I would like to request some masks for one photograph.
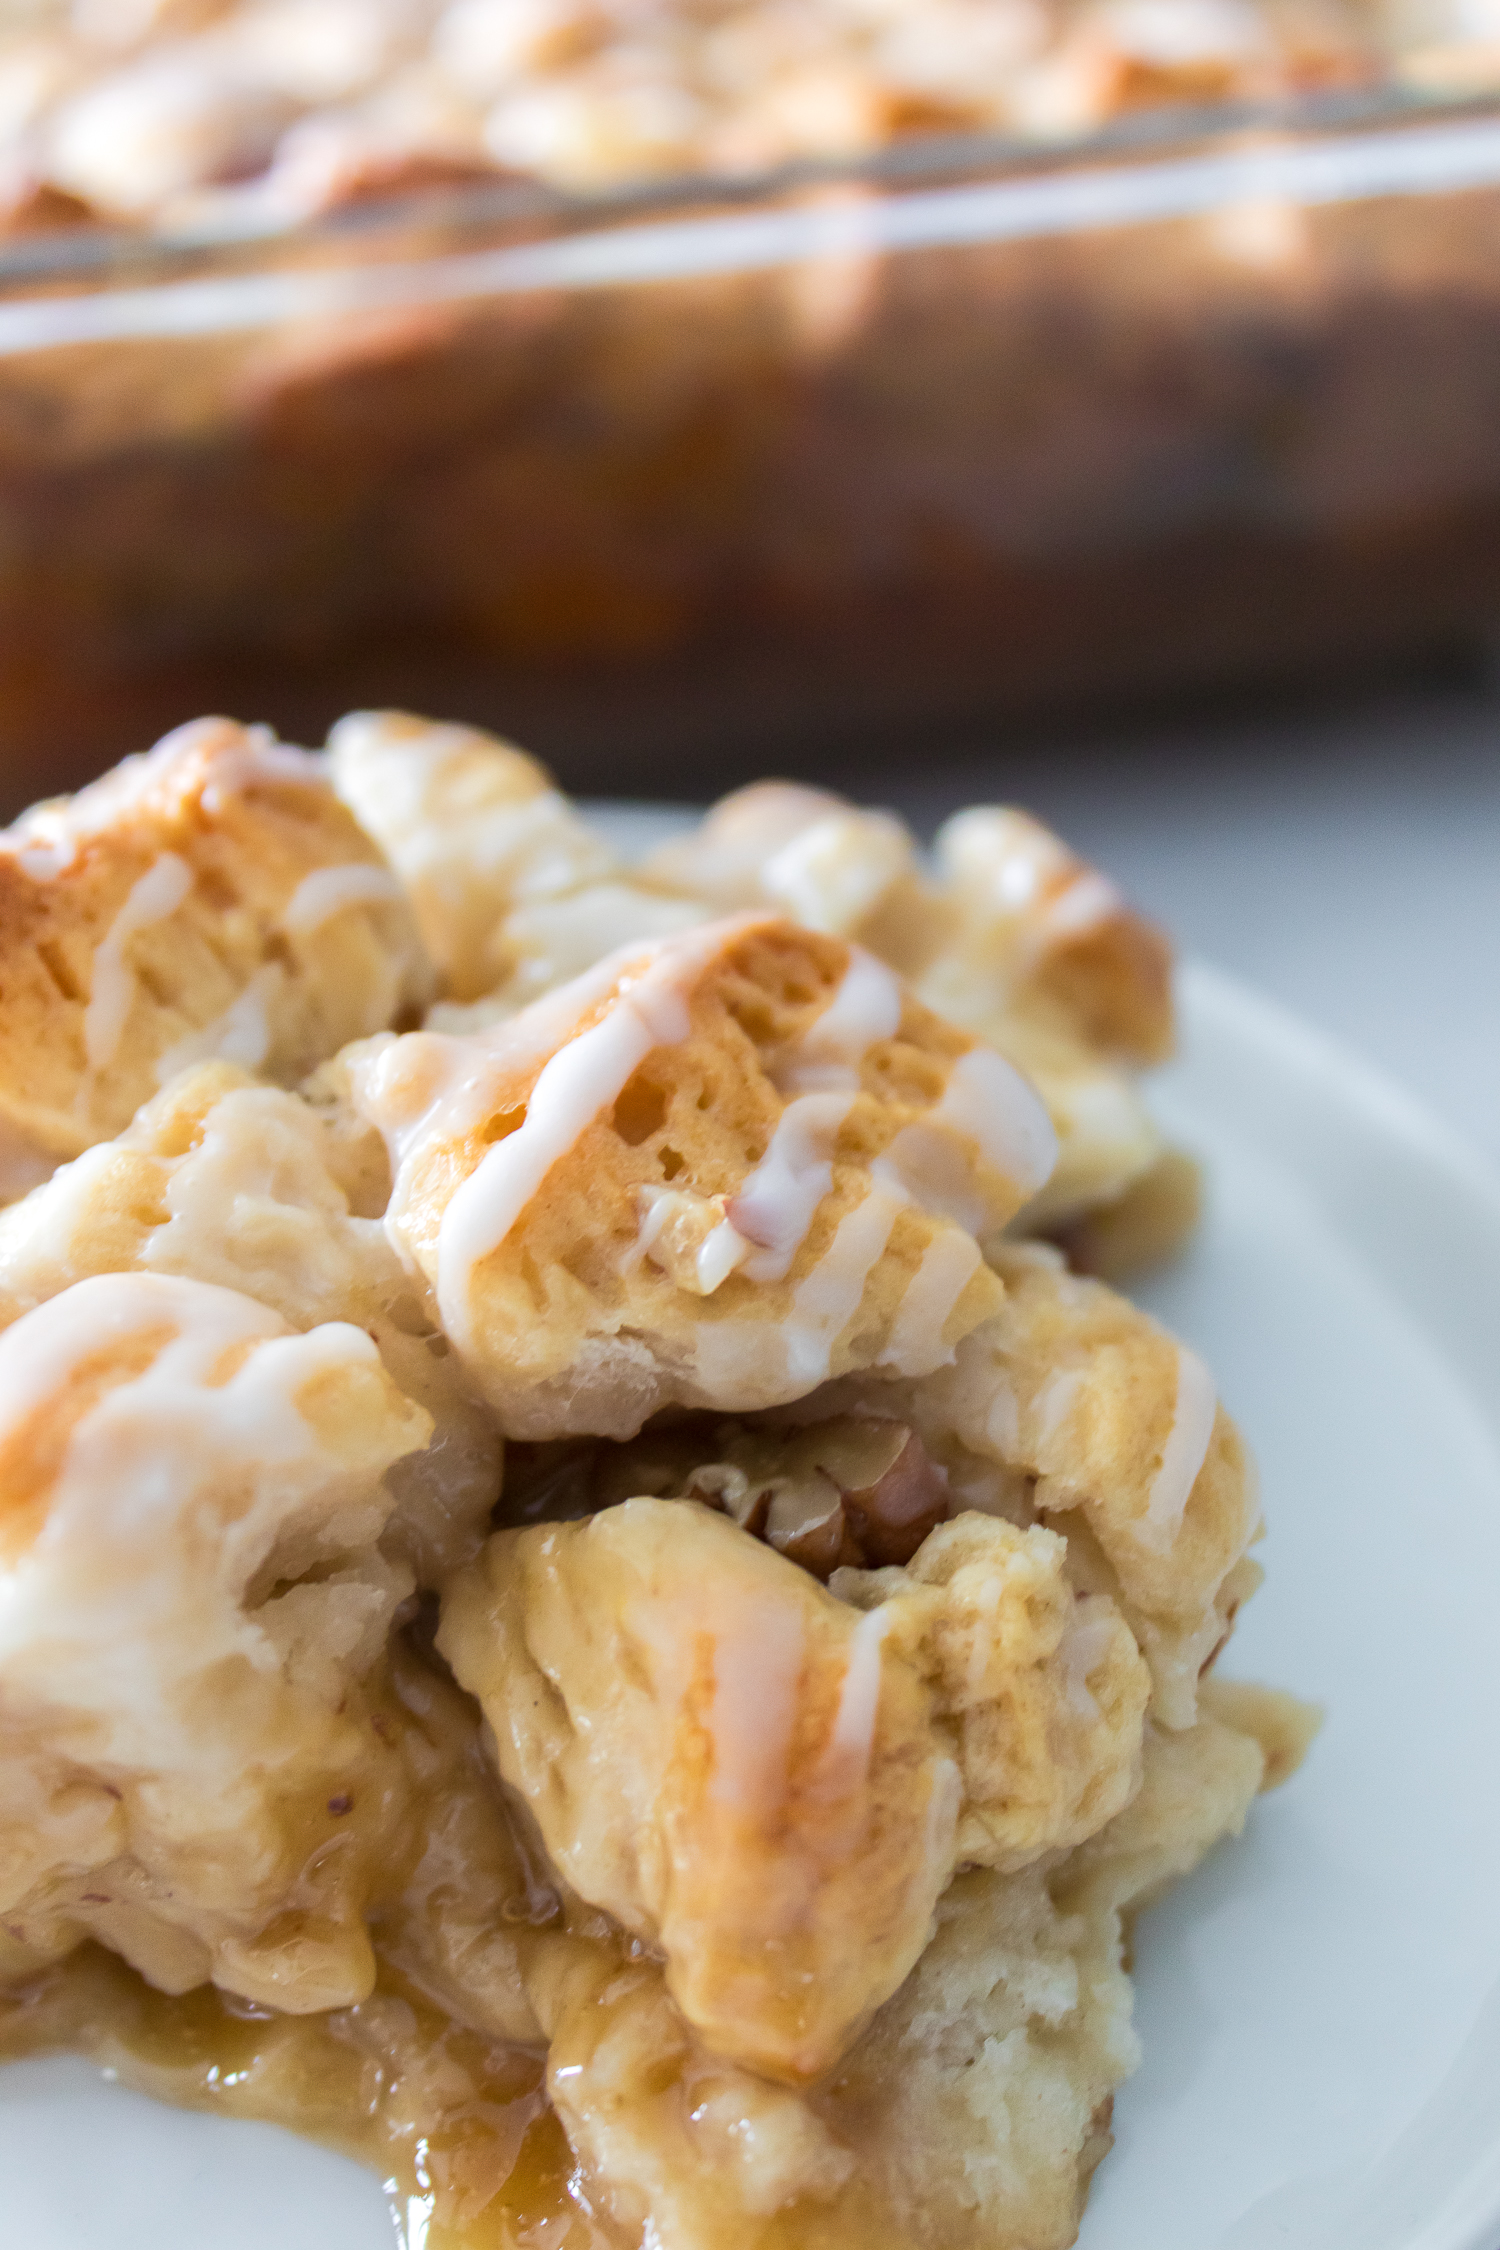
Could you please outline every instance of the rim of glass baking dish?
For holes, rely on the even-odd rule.
[[[1500,117],[1500,88],[1447,90],[1392,81],[1355,88],[1322,89],[1273,99],[1169,105],[1127,112],[1087,131],[1043,137],[1012,132],[916,133],[863,155],[802,160],[754,173],[686,172],[641,177],[582,192],[514,177],[414,188],[350,202],[316,215],[290,218],[251,204],[186,225],[158,230],[86,223],[24,231],[0,240],[0,290],[70,281],[87,286],[214,261],[259,260],[282,249],[368,247],[368,237],[408,232],[414,225],[452,235],[507,226],[586,227],[707,205],[726,210],[775,202],[804,190],[850,185],[894,191],[977,174],[1047,175],[1124,159],[1161,157],[1190,145],[1230,143],[1258,135],[1347,134],[1370,128]]]

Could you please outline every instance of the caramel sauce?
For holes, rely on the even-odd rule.
[[[588,2207],[565,2136],[545,2096],[541,2056],[458,2026],[385,1965],[370,2001],[324,2014],[291,2017],[233,1998],[208,1985],[177,1997],[158,1992],[114,1956],[91,1944],[0,2002],[0,2061],[61,2050],[82,2053],[127,2085],[178,2107],[277,2123],[364,2163],[381,2177],[401,2244],[420,2250],[617,2250],[621,2237],[601,2224]]]
[[[204,1983],[177,1995],[162,1992],[112,1951],[91,1940],[0,1994],[0,2062],[57,2051],[82,2054],[126,2085],[176,2107],[276,2123],[365,2164],[385,2185],[400,2242],[414,2250],[617,2250],[625,2238],[595,2217],[561,2125],[546,2098],[544,2039],[480,2030],[451,2011],[469,2004],[478,2022],[504,2004],[510,1964],[518,2002],[521,1961],[568,1927],[568,1912],[532,1866],[512,1828],[480,1740],[477,1709],[440,1670],[420,1619],[393,1639],[383,1671],[366,1684],[375,1772],[352,1769],[348,1797],[310,1813],[303,1842],[312,1869],[326,1859],[328,1826],[369,1824],[345,1859],[353,1894],[364,1900],[377,1967],[375,1989],[361,2003],[294,2015]],[[287,1919],[304,1909],[303,1884]]]

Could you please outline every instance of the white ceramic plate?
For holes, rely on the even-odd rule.
[[[1191,1255],[1147,1293],[1152,1307],[1204,1352],[1259,1452],[1269,1524],[1267,1585],[1246,1614],[1227,1669],[1280,1682],[1327,1704],[1328,1724],[1301,1776],[1254,1812],[1250,1831],[1142,1921],[1138,1943],[1139,2018],[1147,2059],[1116,2105],[1117,2148],[1097,2177],[1081,2250],[1500,2250],[1500,1190],[1403,1096],[1287,1017],[1219,976],[1197,968],[1184,977],[1186,1060],[1162,1081],[1158,1105],[1173,1132],[1207,1159],[1213,1189],[1206,1229]],[[376,2250],[391,2238],[378,2187],[351,2166],[270,2128],[173,2115],[63,2059],[0,2070],[0,2245],[51,2250]]]

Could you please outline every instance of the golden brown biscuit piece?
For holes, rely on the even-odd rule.
[[[385,1474],[428,1437],[429,1419],[394,1387],[367,1335],[342,1323],[296,1335],[271,1311],[234,1291],[139,1273],[87,1279],[13,1324],[0,1339],[0,1725],[3,1916],[11,1967],[49,1960],[93,1934],[169,1991],[211,1979],[257,2001],[304,2011],[362,1997],[375,1973],[362,1908],[377,1875],[391,1762],[361,1688],[383,1654],[392,1614],[412,1583],[378,1548],[393,1505]]]
[[[541,1438],[583,1432],[626,1437],[668,1403],[737,1411],[800,1396],[852,1365],[914,1373],[938,1365],[998,1298],[973,1236],[1001,1227],[1044,1178],[1054,1151],[1047,1116],[1026,1082],[999,1057],[930,1015],[874,957],[770,916],[744,916],[619,956],[503,1025],[465,1039],[427,1033],[375,1042],[346,1061],[357,1107],[386,1135],[397,1181],[386,1223],[403,1255],[429,1286],[441,1325],[510,1436]]]
[[[1114,885],[1032,817],[1013,808],[975,807],[957,815],[940,830],[933,849],[944,893],[956,917],[941,960],[929,969],[934,993],[951,983],[963,1020],[970,1020],[978,987],[992,1006],[1001,993],[1023,1009],[1028,1001],[1045,1001],[1094,1049],[1138,1065],[1160,1062],[1171,1054],[1174,1037],[1170,946],[1162,933],[1131,908]]]
[[[858,807],[829,792],[774,780],[752,784],[718,801],[693,832],[653,850],[636,871],[641,882],[686,896],[715,902],[717,909],[772,907],[810,928],[860,941],[904,971],[916,967],[946,919],[919,874],[915,841],[902,822],[889,813]]]
[[[697,1503],[633,1498],[586,1521],[499,1534],[447,1591],[438,1645],[486,1712],[502,1774],[534,1814],[550,1857],[573,1889],[665,1953],[668,1990],[710,2050],[774,2078],[803,2081],[828,2069],[912,1968],[927,1940],[934,1904],[960,1861],[1015,1868],[1095,1832],[1135,1790],[1148,1679],[1130,1634],[1107,1598],[1075,1599],[1056,1536],[971,1516],[934,1531],[907,1570],[837,1572],[831,1593],[771,1549]]]
[[[339,721],[328,737],[333,785],[400,874],[426,942],[453,1000],[463,1004],[496,994],[493,1014],[508,1013],[584,970],[625,941],[663,935],[710,916],[711,908],[652,895],[630,881],[601,837],[588,828],[538,760],[478,729],[435,723],[397,712],[358,712]]]
[[[979,807],[945,829],[941,881],[923,874],[912,835],[897,818],[797,784],[760,782],[720,800],[694,831],[625,868],[581,819],[534,759],[480,732],[387,713],[360,713],[338,723],[329,740],[338,787],[401,872],[455,999],[433,1011],[430,1028],[461,1034],[503,1020],[622,945],[672,934],[734,908],[772,907],[809,928],[858,941],[916,983],[924,998],[1017,1064],[1039,1087],[1060,1140],[1058,1164],[1023,1226],[1052,1232],[1125,1193],[1162,1156],[1162,1140],[1132,1081],[1129,1067],[1171,1047],[1170,961],[1163,939],[1054,836],[1022,813]]]
[[[637,870],[640,880],[730,907],[774,906],[808,926],[856,939],[932,989],[932,1004],[968,1023],[1007,1012],[1039,1012],[1069,1029],[1093,1052],[1138,1065],[1164,1060],[1173,1043],[1170,947],[1161,932],[1130,908],[1115,886],[1033,817],[1012,808],[977,806],[948,820],[935,841],[936,882],[922,874],[913,837],[897,818],[800,785],[765,781],[737,791],[716,804],[692,833],[656,849]]]
[[[1261,1526],[1253,1463],[1201,1359],[1104,1285],[1068,1274],[1057,1251],[1018,1243],[990,1253],[1007,1291],[1001,1310],[959,1345],[954,1364],[919,1382],[891,1385],[841,1384],[816,1402],[817,1412],[836,1411],[857,1400],[874,1413],[901,1415],[948,1471],[956,1502],[1028,1523],[1039,1515],[1067,1534],[1070,1571],[1081,1588],[1114,1595],[1152,1668],[1155,1716],[1170,1728],[1193,1723],[1198,1677],[1228,1636],[1237,1609],[1261,1578],[1245,1550]]]
[[[697,1504],[640,1499],[581,1523],[499,1534],[448,1590],[438,1642],[461,1684],[477,1695],[495,1737],[501,1774],[532,1810],[551,1859],[570,1886],[666,1954],[668,1988],[711,2049],[775,2077],[801,2081],[826,2070],[914,1965],[947,1875],[960,1783],[914,1667],[886,1658],[880,1634],[794,1566]]]
[[[1079,1223],[1099,1207],[1115,1205],[1162,1160],[1166,1143],[1130,1070],[1094,1049],[1054,1011],[981,1005],[965,1018],[960,995],[933,975],[919,980],[919,990],[946,1020],[963,1022],[972,1035],[989,1041],[1029,1079],[1043,1099],[1058,1138],[1058,1160],[1047,1182],[1018,1218],[1013,1231],[1020,1235],[1057,1234]]]
[[[1150,1676],[1128,1629],[1109,1597],[1077,1594],[1066,1577],[1064,1543],[1051,1534],[968,1512],[932,1531],[907,1567],[836,1570],[829,1588],[838,1599],[882,1620],[883,1648],[911,1664],[931,1688],[934,1721],[953,1744],[965,1791],[952,1855],[957,1863],[1014,1870],[1051,1851],[1069,1848],[1100,1829],[1133,1795]]]
[[[658,1967],[560,1944],[533,1959],[527,1981],[550,2041],[547,2081],[593,2201],[628,2230],[649,2216],[663,2250],[844,2250],[852,2242],[893,2250],[1064,2250],[1074,2240],[1091,2171],[1108,2149],[1111,2096],[1138,2062],[1122,1928],[1135,1907],[1191,1869],[1220,1838],[1239,1832],[1264,1770],[1258,1741],[1207,1719],[1182,1735],[1148,1734],[1143,1785],[1131,1804],[1091,1841],[1050,1868],[960,1874],[937,1906],[935,1935],[914,1970],[831,2077],[800,2097],[712,2056],[671,2004]]]
[[[185,1072],[141,1111],[123,1136],[86,1152],[0,1216],[0,1326],[90,1275],[140,1271],[176,1275],[244,1292],[305,1331],[331,1318],[350,1321],[373,1336],[389,1374],[432,1417],[433,1437],[391,1471],[396,1507],[381,1537],[384,1550],[430,1587],[476,1551],[500,1485],[501,1439],[427,1315],[380,1222],[390,1185],[384,1149],[370,1129],[352,1134],[347,1111],[252,1081],[247,1072],[222,1061]]]
[[[1129,907],[1114,887],[1029,815],[1005,808],[976,807],[950,821],[937,839],[937,881],[922,871],[910,833],[890,815],[857,807],[826,793],[786,783],[759,783],[724,798],[690,835],[659,848],[637,869],[638,880],[733,905],[775,904],[807,925],[856,939],[905,975],[936,1012],[974,1032],[1022,1069],[1042,1095],[1059,1138],[1059,1158],[1045,1189],[1022,1216],[1021,1231],[1051,1230],[1119,1197],[1160,1159],[1164,1145],[1130,1073],[1168,1054],[1174,1040],[1169,949],[1162,935]]]
[[[430,974],[411,914],[392,873],[332,791],[317,759],[224,719],[188,725],[74,797],[34,808],[0,838],[0,1116],[15,1187],[32,1184],[16,1167],[30,1150],[33,1174],[118,1132],[163,1083],[188,1064],[220,1055],[287,1083],[299,1079],[346,1042],[387,1026],[430,994]]]

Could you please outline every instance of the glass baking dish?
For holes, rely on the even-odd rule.
[[[715,789],[768,759],[793,768],[832,742],[976,724],[996,729],[1230,686],[1333,676],[1483,651],[1500,606],[1500,102],[1388,92],[1315,96],[1290,105],[1129,117],[1069,147],[968,140],[907,143],[859,165],[807,166],[741,187],[690,182],[584,199],[501,185],[355,208],[287,235],[160,242],[87,231],[27,239],[0,250],[0,767],[7,810],[206,708],[271,720],[304,740],[347,704],[396,701],[501,725],[552,759],[578,787]]]

